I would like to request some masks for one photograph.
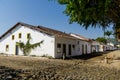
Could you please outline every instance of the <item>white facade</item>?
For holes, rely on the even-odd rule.
[[[22,51],[20,49],[16,44],[16,42],[22,42],[26,43],[27,41],[27,39],[28,33],[32,38],[30,42],[31,42],[31,44],[39,42],[43,40],[43,42],[40,47],[38,47],[35,49],[31,51],[30,55],[39,56],[47,55],[48,56],[52,56],[54,58],[62,58],[64,53],[66,57],[76,56],[84,54],[89,54],[93,52],[94,50],[92,46],[94,46],[95,44],[95,52],[103,51],[99,49],[102,49],[100,48],[96,48],[96,45],[100,45],[99,43],[92,43],[90,39],[83,37],[79,35],[73,34],[67,34],[63,32],[40,26],[33,26],[26,24],[22,23],[18,23],[15,25],[4,34],[0,37],[0,53],[8,54],[13,55],[24,55]],[[21,37],[19,37],[20,35],[21,33]]]
[[[43,42],[40,47],[38,47],[35,49],[31,51],[30,55],[39,56],[47,55],[48,56],[52,56],[54,58],[61,58],[64,52],[66,55],[66,57],[74,56],[78,55],[76,51],[76,40],[71,38],[69,38],[69,36],[71,37],[73,36],[68,35],[58,31],[58,33],[61,33],[68,36],[66,37],[63,36],[59,35],[61,36],[56,36],[56,34],[49,35],[49,34],[45,32],[50,32],[48,31],[52,29],[44,28],[49,30],[47,31],[43,31],[42,33],[42,30],[40,31],[32,28],[35,26],[31,27],[26,27],[26,23],[25,25],[19,25],[15,24],[17,25],[12,29],[12,28],[9,30],[4,34],[3,35],[0,40],[0,53],[2,53],[12,55],[24,55],[23,53],[17,45],[16,47],[16,42],[22,42],[26,43],[27,39],[27,34],[31,34],[30,35],[32,38],[30,42],[31,42],[31,44],[39,42],[43,40]],[[21,34],[21,38],[19,38],[19,34]],[[14,35],[14,39],[12,39],[13,37]],[[59,45],[60,43],[60,47],[59,49]],[[28,24],[27,26],[29,26]]]
[[[55,40],[53,36],[49,36],[43,33],[41,33],[35,30],[22,26],[19,26],[17,27],[3,37],[0,41],[0,52],[7,54],[19,55],[23,55],[22,51],[20,49],[16,51],[16,42],[26,42],[27,40],[27,34],[30,34],[32,38],[31,41],[31,43],[34,43],[39,42],[43,40],[44,41],[42,45],[41,43],[41,47],[39,47],[33,50],[32,51],[30,54],[30,55],[34,55],[41,56],[45,54],[47,54],[54,57],[54,44]],[[21,33],[21,38],[17,37],[19,36],[19,33]],[[14,40],[12,40],[12,36],[14,35]],[[8,45],[8,50],[7,48]]]
[[[114,50],[115,49],[114,44],[110,42],[111,43],[107,43],[107,50]]]
[[[92,44],[92,52],[99,52],[100,43],[95,41],[93,41]]]
[[[95,41],[93,41],[92,44],[92,52],[102,52],[106,51],[106,45],[102,43]]]
[[[68,57],[74,56],[78,55],[76,51],[76,40],[75,39],[71,39],[67,38],[56,37],[55,40],[55,54],[56,52],[55,57],[60,58],[62,57],[63,53]],[[59,48],[59,46],[60,46],[60,47]]]
[[[92,52],[91,49],[92,51],[91,46],[92,45],[90,40],[89,42],[89,39],[85,38],[80,35],[72,34],[69,35],[73,36],[77,38],[76,43],[76,51],[79,55],[86,54],[90,54]]]

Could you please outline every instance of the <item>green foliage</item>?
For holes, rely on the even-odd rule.
[[[51,56],[47,56],[48,59],[53,59],[53,57]]]
[[[25,56],[29,55],[29,54],[31,51],[32,50],[38,47],[39,46],[40,48],[40,45],[44,42],[42,41],[41,41],[37,43],[31,44],[30,42],[31,38],[29,38],[26,43],[21,42],[17,42],[16,45],[18,45],[23,52]]]
[[[120,26],[117,26],[112,29],[114,29],[114,33],[113,33],[116,38],[120,40]]]
[[[47,57],[48,55],[49,54],[44,54],[40,57]]]
[[[44,54],[40,57],[45,57],[49,59],[53,59],[53,57],[48,55],[49,54]]]
[[[104,35],[108,36],[109,38],[111,34],[112,36],[112,31],[107,31],[103,33],[105,34]]]
[[[115,25],[114,26],[115,35],[119,36],[120,32],[120,30],[118,33],[117,29],[120,29],[120,0],[57,0],[59,4],[64,5],[67,7],[65,8],[64,12],[68,17],[69,15],[69,22],[71,23],[75,22],[81,25],[86,29],[91,26],[94,27],[102,27],[105,32],[105,29],[107,26],[108,28],[111,23]],[[119,38],[118,36],[117,38]]]
[[[120,43],[114,38],[110,38],[109,41],[114,44],[116,45]]]
[[[96,41],[101,42],[106,44],[107,42],[107,40],[106,39],[102,37],[98,37],[96,40]]]
[[[70,23],[76,22],[81,25],[83,25],[86,29],[91,25],[93,26],[91,27],[96,27],[96,25],[104,26],[102,27],[108,26],[111,21],[111,19],[109,19],[108,15],[107,17],[108,12],[110,9],[112,2],[112,0],[58,0],[59,3],[67,6],[66,7],[66,8],[64,12],[67,16],[70,16]]]
[[[103,35],[105,35],[109,38],[107,38],[107,42],[110,43],[110,35],[112,35],[112,31],[107,31],[103,33],[105,34]]]

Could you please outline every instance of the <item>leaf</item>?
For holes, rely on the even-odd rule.
[[[19,46],[22,51],[23,51],[24,55],[29,55],[29,54],[31,51],[39,46],[40,48],[40,46],[44,41],[43,40],[37,43],[31,44],[30,41],[32,38],[29,38],[26,43],[25,45],[23,42],[16,42],[16,45]]]

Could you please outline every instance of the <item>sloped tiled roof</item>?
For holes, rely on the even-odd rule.
[[[92,40],[88,38],[86,38],[82,36],[77,34],[72,34],[72,33],[69,35],[76,37],[76,38],[84,41],[91,42]]]
[[[56,30],[48,28],[41,26],[35,26],[24,23],[20,22],[19,22],[16,24],[6,32],[0,37],[0,39],[4,37],[4,36],[10,32],[18,26],[20,25],[25,27],[29,27],[28,28],[36,30],[44,33],[58,37],[62,37],[75,39],[76,38],[68,34],[61,31]]]
[[[27,24],[25,23],[19,22],[17,23],[7,31],[2,35],[0,36],[0,40],[2,38],[10,32],[15,28],[20,25],[23,26],[31,28],[34,26],[32,25]]]
[[[41,31],[42,31],[49,34],[54,35],[58,37],[63,37],[74,38],[74,39],[76,38],[64,32],[52,29],[46,27],[40,26],[36,27]]]

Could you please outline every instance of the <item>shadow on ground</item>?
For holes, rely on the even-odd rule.
[[[79,59],[86,60],[100,56],[103,56],[103,54],[107,54],[113,51],[106,51],[104,52],[96,52],[89,54],[85,54],[78,56],[71,57],[69,58],[65,58],[68,59]]]

